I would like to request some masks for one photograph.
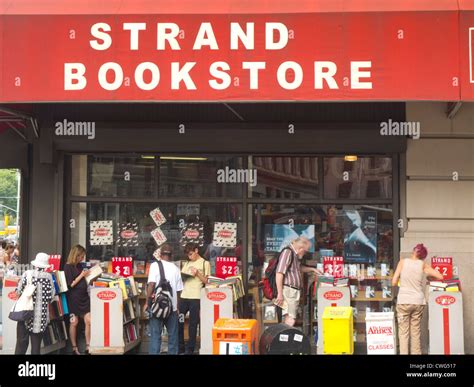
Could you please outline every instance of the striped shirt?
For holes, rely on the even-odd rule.
[[[302,286],[301,269],[300,261],[296,252],[291,244],[289,244],[290,249],[284,249],[280,255],[278,264],[277,269],[277,273],[281,273],[284,274],[284,279],[283,284],[289,286],[296,288],[301,289]],[[291,262],[292,253],[293,251],[293,262]]]

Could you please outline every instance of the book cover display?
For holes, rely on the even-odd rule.
[[[180,243],[183,248],[187,243],[196,243],[201,248],[204,244],[203,223],[198,222],[196,223],[189,223],[185,225],[181,231],[181,236]]]
[[[135,220],[134,222],[124,222],[119,224],[117,232],[117,246],[122,247],[139,247],[139,239],[138,224]]]
[[[154,221],[157,227],[158,227],[165,223],[166,221],[166,219],[161,211],[159,207],[156,208],[150,212],[150,215]]]
[[[160,228],[158,227],[151,232],[151,234],[158,246],[160,246],[165,243],[167,239],[166,237]]]
[[[113,220],[103,220],[101,221],[90,221],[90,246],[105,246],[113,244]]]
[[[264,236],[265,244],[265,251],[270,252],[280,252],[284,247],[288,246],[291,241],[301,236],[309,239],[311,243],[310,252],[314,254],[315,248],[314,249],[315,225],[295,225],[293,226],[286,224],[275,225],[271,224],[266,224],[264,228],[265,238]]]
[[[374,211],[343,210],[338,212],[337,216],[339,225],[341,223],[344,234],[344,258],[347,263],[364,263],[375,264],[377,253],[377,213]]]
[[[217,247],[235,248],[237,239],[237,223],[214,222],[213,245]]]

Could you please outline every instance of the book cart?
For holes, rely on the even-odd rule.
[[[123,290],[120,288],[97,287],[91,289],[91,333],[90,354],[123,354],[137,347],[141,343],[140,328],[140,309],[139,305],[138,294],[124,297]]]
[[[44,333],[40,351],[45,354],[56,352],[66,347],[68,336],[65,321],[65,316],[69,314],[65,293],[67,289],[64,276],[64,272],[58,271],[52,273],[56,294],[49,308],[50,316],[50,321]],[[13,354],[15,351],[17,322],[13,321],[8,318],[9,313],[15,302],[15,290],[19,281],[22,276],[9,276],[4,279],[4,285],[2,293],[3,337],[2,354]]]

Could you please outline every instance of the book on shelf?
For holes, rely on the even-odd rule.
[[[134,261],[134,268],[133,268],[135,276],[136,275],[144,275],[146,271],[146,261],[144,260],[138,260]]]
[[[56,295],[57,294],[61,293],[60,292],[59,286],[55,275],[53,274],[52,274],[51,278],[52,276],[53,285],[55,290]]]
[[[135,280],[133,276],[129,276],[128,279],[130,283],[131,291],[132,296],[137,296],[139,294],[136,281]]]
[[[151,265],[152,262],[146,262],[145,271],[145,273],[148,277],[150,269]]]
[[[121,289],[122,293],[123,300],[127,300],[128,298],[128,294],[126,286],[125,281],[124,279],[117,279],[119,280],[112,281],[109,283],[109,287],[112,288],[117,288]]]
[[[109,283],[112,281],[94,281],[92,285],[94,287],[109,287]]]
[[[63,310],[63,314],[67,315],[69,312],[67,298],[65,293],[61,293],[63,294],[60,294],[62,308]]]

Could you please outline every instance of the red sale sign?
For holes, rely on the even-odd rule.
[[[233,276],[238,275],[237,261],[237,257],[217,257],[216,260],[216,277],[222,278],[224,279],[230,276]]]
[[[47,272],[58,271],[60,270],[60,267],[61,255],[50,255],[49,258],[49,263],[50,267],[46,269]]]
[[[338,278],[343,277],[344,259],[343,257],[338,257],[324,256],[323,259],[323,266],[324,274],[328,274],[336,278]]]
[[[452,279],[453,275],[453,261],[452,257],[432,257],[431,264],[432,267],[443,275],[443,279]]]
[[[128,277],[132,275],[133,259],[130,257],[113,257],[112,260],[112,273],[116,274],[123,277]]]

